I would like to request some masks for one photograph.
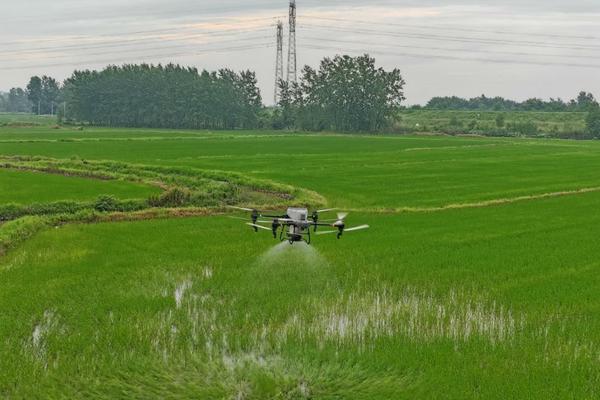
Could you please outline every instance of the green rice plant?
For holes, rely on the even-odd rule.
[[[15,247],[19,244],[30,238],[48,225],[46,219],[42,217],[31,216],[4,223],[0,227],[0,256],[2,256],[9,250]]]
[[[31,170],[82,176],[154,185],[163,192],[185,189],[185,193],[169,193],[165,202],[199,204],[172,208],[148,208],[148,197],[128,203],[112,193],[101,213],[93,208],[97,195],[86,201],[90,208],[17,219],[0,225],[0,387],[2,398],[186,398],[263,399],[342,398],[346,399],[445,398],[599,398],[600,323],[597,279],[600,189],[600,148],[598,142],[542,139],[429,136],[311,135],[264,132],[191,132],[91,129],[81,132],[38,128],[0,129],[1,162],[21,172]],[[278,243],[266,232],[255,233],[241,222],[221,215],[230,203],[278,208],[297,203],[326,204],[350,210],[348,224],[371,224],[371,230],[336,238],[322,235],[309,247]],[[468,116],[480,126],[498,129],[495,116]],[[6,213],[17,213],[21,206],[5,206]],[[507,125],[519,116],[506,115]]]

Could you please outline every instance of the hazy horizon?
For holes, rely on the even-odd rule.
[[[316,66],[321,58],[341,53],[357,55],[368,51],[385,69],[400,68],[407,82],[406,95],[408,104],[421,104],[435,96],[474,97],[483,94],[521,100],[533,97],[571,99],[582,89],[600,96],[600,27],[600,3],[587,0],[565,1],[531,1],[526,4],[515,0],[499,1],[371,1],[367,7],[355,0],[322,2],[311,0],[298,0],[298,64]],[[104,2],[64,0],[52,1],[30,0],[5,4],[0,19],[0,50],[0,91],[7,91],[12,87],[25,87],[31,75],[50,75],[62,81],[76,69],[100,69],[108,64],[173,62],[210,70],[226,67],[236,70],[249,69],[256,70],[265,104],[272,103],[275,59],[275,24],[278,18],[286,20],[288,1],[205,1],[175,0],[168,3],[155,0],[134,0],[126,3],[110,0]]]

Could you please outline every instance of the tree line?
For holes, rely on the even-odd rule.
[[[0,93],[0,111],[6,112],[29,113],[40,115],[56,115],[60,104],[63,103],[61,87],[57,80],[48,76],[41,76],[43,77],[33,76],[30,80],[26,88],[13,88],[7,93]]]
[[[13,87],[8,94],[0,94],[0,111],[15,112],[30,112],[36,114],[57,114],[61,120],[105,126],[206,129],[247,129],[257,127],[259,115],[263,107],[255,73],[251,71],[234,72],[227,69],[211,72],[172,64],[164,65],[136,65],[110,66],[100,71],[75,71],[61,86],[54,78],[33,76],[25,89]]]
[[[110,66],[101,71],[75,71],[73,75],[65,81],[63,91],[66,104],[66,118],[101,126],[210,129],[252,128],[256,126],[258,114],[262,107],[262,101],[254,71],[245,71],[238,73],[225,69],[214,72],[202,71],[173,64],[163,65],[134,65]]]
[[[31,103],[28,98],[26,91],[21,88],[12,88],[8,93],[4,93],[0,92],[0,112],[23,113],[28,113],[32,111]]]
[[[264,128],[317,131],[383,131],[395,123],[402,108],[405,81],[398,69],[387,71],[377,66],[374,58],[364,55],[359,57],[343,56],[323,59],[317,69],[307,66],[303,69],[298,83],[279,82],[279,102],[274,108],[267,108],[263,104],[255,73],[251,71],[236,72],[226,69],[211,72],[173,64],[109,66],[101,71],[75,71],[62,85],[49,76],[32,77],[26,89],[14,88],[8,93],[0,94],[0,111],[57,114],[61,120],[104,126],[205,129],[241,129]],[[560,99],[531,99],[521,102],[495,97],[482,96],[470,99],[455,97],[434,97],[423,107],[411,107],[439,110],[587,112],[587,132],[600,138],[600,106],[591,93],[582,92],[574,99],[566,102]],[[502,129],[503,122],[498,120],[497,127]]]
[[[533,98],[520,102],[515,101],[499,97],[488,97],[484,95],[470,99],[466,99],[454,96],[448,97],[433,97],[423,108],[431,110],[453,110],[476,111],[519,111],[574,112],[587,112],[599,105],[592,94],[582,90],[576,98],[569,101],[565,101],[559,98],[555,99],[545,100],[537,98]]]
[[[280,103],[273,109],[264,108],[254,72],[244,71],[237,73],[227,69],[211,72],[174,65],[134,65],[110,66],[100,71],[76,71],[60,86],[54,79],[47,77],[32,77],[26,89],[14,89],[16,100],[8,111],[30,111],[37,114],[54,114],[58,111],[61,120],[105,126],[206,129],[266,128],[320,131],[324,130],[347,131],[379,131],[390,125],[404,98],[403,87],[405,83],[398,68],[388,72],[375,66],[375,59],[367,55],[359,57],[339,56],[322,60],[319,70],[305,66],[299,83],[280,82]]]

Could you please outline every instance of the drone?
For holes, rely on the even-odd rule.
[[[344,233],[349,232],[353,232],[368,229],[370,225],[363,225],[350,228],[346,228],[345,220],[349,213],[338,212],[336,219],[320,220],[320,214],[338,210],[334,208],[321,210],[315,210],[311,214],[307,208],[297,208],[291,207],[287,209],[286,213],[281,215],[265,213],[255,209],[231,206],[228,208],[249,212],[251,213],[250,218],[251,222],[245,224],[249,226],[258,234],[259,230],[271,231],[275,240],[278,238],[283,242],[287,240],[291,245],[300,242],[311,244],[311,227],[314,234],[318,235],[337,234],[337,239],[341,239]],[[323,227],[336,228],[336,230],[322,231],[318,231],[318,227]],[[262,224],[270,224],[270,226],[265,226]]]

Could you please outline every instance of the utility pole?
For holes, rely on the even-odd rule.
[[[279,103],[280,91],[279,85],[283,79],[283,23],[280,21],[278,21],[277,26],[277,47],[276,64],[275,79],[274,100],[276,106]]]
[[[288,62],[287,79],[288,83],[297,83],[297,59],[296,36],[296,0],[290,0],[289,17],[289,35]]]

